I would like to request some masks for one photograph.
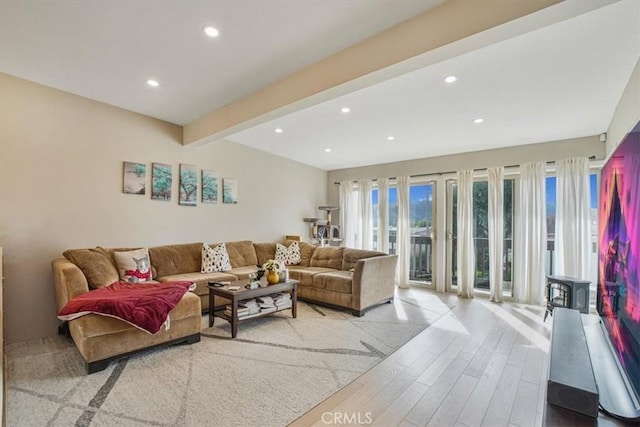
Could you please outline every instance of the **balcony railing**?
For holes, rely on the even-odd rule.
[[[410,235],[410,267],[409,276],[410,280],[429,282],[432,280],[432,240],[430,236],[416,235]],[[396,254],[396,230],[389,232],[389,253]]]
[[[410,280],[432,282],[432,262],[433,246],[431,237],[422,235],[412,234],[410,238]],[[476,272],[474,288],[489,290],[489,249],[488,238],[474,238],[474,244],[476,259]],[[513,270],[513,239],[504,239],[503,254],[503,291],[510,294],[512,290]],[[545,256],[547,274],[553,274],[554,240],[549,239],[547,243],[547,250]],[[452,284],[457,286],[457,238],[454,237],[451,242],[453,254],[452,259]],[[391,230],[389,234],[389,253],[396,254],[396,230]]]

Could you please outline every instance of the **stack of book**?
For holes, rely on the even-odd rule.
[[[271,296],[275,305],[278,311],[286,308],[290,308],[292,306],[291,295],[287,293],[279,293]]]
[[[240,301],[238,304],[238,311],[237,309],[238,318],[241,318],[256,314],[261,312],[260,307],[258,303],[255,299],[250,299],[252,300]],[[232,315],[232,309],[231,305],[227,305],[225,309],[225,315],[230,316]]]
[[[262,296],[257,298],[261,313],[268,313],[277,311],[277,308],[273,299],[271,296]]]

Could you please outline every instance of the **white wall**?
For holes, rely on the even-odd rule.
[[[148,246],[197,241],[213,242],[246,239],[257,241],[271,241],[282,239],[284,234],[306,235],[307,229],[301,218],[318,215],[317,206],[326,204],[326,172],[224,140],[201,147],[181,146],[182,128],[174,125],[0,73],[0,246],[4,246],[5,302],[5,328],[7,343],[55,334],[57,324],[50,262],[68,248],[104,246]],[[237,178],[239,183],[239,205],[216,204],[187,207],[177,205],[179,162],[219,172],[219,176]],[[167,202],[150,200],[150,171],[152,162],[173,164],[173,201]],[[122,194],[122,161],[133,161],[147,164],[147,196]]]
[[[607,132],[607,137],[606,151],[608,157],[625,137],[640,120],[640,58],[636,63],[635,67],[615,111]]]
[[[410,175],[435,174],[468,169],[475,169],[499,166],[507,166],[518,165],[526,162],[543,161],[556,161],[571,157],[587,157],[594,156],[598,159],[603,159],[605,154],[605,144],[600,142],[598,136],[592,136],[567,140],[525,145],[499,149],[481,151],[404,161],[347,169],[334,170],[328,173],[328,193],[329,203],[338,204],[338,190],[335,182],[350,180],[384,178]]]

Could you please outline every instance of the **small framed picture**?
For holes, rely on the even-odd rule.
[[[152,188],[151,199],[165,201],[170,201],[172,197],[172,169],[171,165],[158,163],[152,163]]]
[[[192,165],[180,164],[179,201],[179,205],[190,206],[196,206],[197,200],[198,179],[196,167]]]
[[[237,179],[231,178],[223,178],[223,203],[228,204],[238,204],[238,184]]]
[[[214,204],[218,202],[218,178],[216,172],[208,170],[202,170],[201,182],[202,188],[202,203]]]
[[[123,193],[145,195],[146,191],[146,165],[138,163],[124,161],[123,164]]]

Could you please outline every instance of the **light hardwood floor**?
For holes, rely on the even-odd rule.
[[[361,425],[388,426],[449,426],[462,427],[485,426],[515,426],[526,427],[542,425],[546,396],[547,362],[552,319],[543,322],[544,308],[511,303],[494,304],[483,298],[463,299],[451,294],[440,294],[421,288],[398,290],[397,298],[419,305],[425,309],[425,316],[441,316],[428,328],[377,365],[293,422],[290,426]],[[568,417],[555,419],[555,425],[579,425],[585,420]],[[611,425],[604,420],[599,418],[599,425]],[[397,303],[399,317],[403,315]]]

